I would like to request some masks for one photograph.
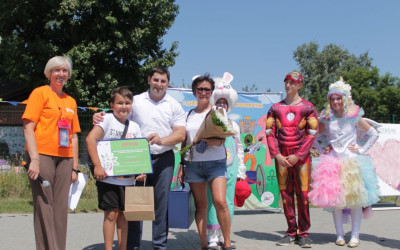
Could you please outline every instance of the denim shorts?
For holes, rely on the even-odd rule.
[[[208,182],[218,177],[223,177],[227,179],[227,172],[226,157],[225,159],[209,161],[185,161],[184,171],[185,177],[185,182],[191,183],[192,182]]]

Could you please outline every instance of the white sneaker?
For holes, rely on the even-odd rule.
[[[219,248],[219,246],[217,242],[213,241],[214,242],[210,242],[208,246],[209,249],[213,249],[218,250]]]

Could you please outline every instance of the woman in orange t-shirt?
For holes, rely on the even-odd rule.
[[[29,97],[25,111],[22,117],[26,142],[28,173],[33,198],[34,214],[34,225],[36,245],[36,249],[66,249],[67,220],[68,212],[68,197],[70,184],[77,180],[79,171],[78,160],[78,140],[77,133],[81,131],[77,114],[77,105],[75,100],[63,92],[63,87],[72,74],[72,61],[66,56],[57,56],[52,58],[47,62],[44,73],[51,83],[34,89]],[[37,180],[39,175],[44,179],[50,182],[50,187],[43,188]]]

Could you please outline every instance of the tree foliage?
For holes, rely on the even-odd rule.
[[[258,88],[254,82],[252,85],[247,85],[243,87],[242,86],[242,91],[245,92],[257,92],[258,90]]]
[[[388,116],[395,114],[400,114],[400,95],[399,78],[391,76],[391,74],[387,73],[382,76],[379,75],[379,71],[375,66],[370,70],[362,68],[355,68],[348,72],[343,72],[343,76],[346,82],[352,86],[352,97],[355,102],[365,110],[367,117],[384,122],[389,122]]]
[[[164,66],[168,67],[174,65],[177,54],[177,42],[173,43],[169,49],[163,48],[163,37],[172,25],[178,12],[178,7],[173,0],[52,0],[46,1],[27,0],[23,1],[0,1],[0,83],[21,83],[30,91],[35,87],[48,83],[43,74],[44,67],[48,59],[54,56],[63,54],[69,56],[74,64],[73,74],[65,88],[67,92],[74,97],[80,106],[108,106],[109,93],[116,85],[128,85],[133,92],[137,93],[147,89],[146,73],[152,66]]]
[[[303,87],[300,91],[300,94],[306,99],[310,100],[315,105],[318,110],[322,109],[325,102],[329,84],[339,79],[342,72],[348,71],[354,68],[363,67],[361,68],[371,69],[371,65],[372,59],[369,57],[367,52],[357,57],[349,52],[349,51],[333,44],[326,45],[320,52],[319,49],[319,45],[315,42],[311,42],[300,46],[294,51],[294,58],[300,66],[300,70],[304,77],[304,83]]]
[[[301,71],[304,77],[304,85],[301,91],[301,95],[313,103],[320,112],[323,108],[327,101],[326,97],[330,84],[338,80],[340,76],[343,76],[344,80],[352,86],[352,97],[356,104],[363,107],[367,116],[378,121],[389,121],[382,118],[392,114],[400,114],[400,82],[399,78],[391,76],[390,72],[380,77],[378,68],[372,65],[372,58],[369,57],[367,52],[357,57],[345,49],[333,44],[329,44],[319,51],[319,45],[313,41],[308,44],[304,44],[298,47],[294,53],[294,58],[298,63]]]

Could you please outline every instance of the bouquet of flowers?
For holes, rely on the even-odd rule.
[[[180,154],[183,155],[195,145],[199,143],[203,139],[207,139],[214,138],[223,139],[230,136],[236,135],[238,132],[233,130],[232,126],[227,117],[226,111],[222,108],[217,108],[214,106],[207,114],[191,144],[185,147],[180,150]]]

